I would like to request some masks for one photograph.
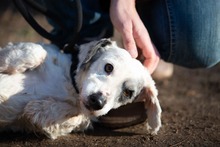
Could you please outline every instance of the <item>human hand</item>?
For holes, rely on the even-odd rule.
[[[124,46],[126,50],[130,53],[132,57],[136,58],[138,55],[137,47],[141,49],[142,53],[145,58],[144,64],[148,69],[151,74],[153,73],[159,62],[160,58],[159,54],[157,50],[151,41],[150,37],[146,28],[145,27],[138,14],[135,7],[135,0],[111,0],[110,13],[111,20],[113,24],[117,31],[121,34]]]

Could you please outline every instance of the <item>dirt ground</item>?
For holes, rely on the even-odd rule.
[[[10,132],[6,133],[0,133],[0,146],[3,147],[14,146],[18,147],[35,146],[39,147],[48,146],[101,146],[99,147],[108,146],[135,146],[133,147],[149,146],[220,146],[220,67],[220,63],[218,65],[210,69],[201,69],[191,70],[176,66],[174,68],[174,73],[172,77],[164,81],[156,81],[156,84],[159,91],[159,98],[163,110],[162,117],[162,122],[163,126],[157,136],[152,136],[147,133],[144,123],[137,125],[121,129],[113,130],[101,127],[97,127],[92,131],[74,134],[74,133],[61,137],[56,140],[51,140],[37,134],[14,133]],[[36,42],[41,41],[47,41],[33,31],[31,28],[18,13],[12,9],[8,9],[1,4],[0,15],[0,46],[4,46],[8,41],[32,41]],[[36,18],[42,19],[40,15]]]

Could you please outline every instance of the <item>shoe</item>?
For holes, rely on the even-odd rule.
[[[173,64],[165,62],[166,61],[160,60],[158,65],[156,69],[153,73],[152,75],[153,79],[161,81],[166,79],[170,78],[173,74],[174,69]]]
[[[112,129],[117,129],[126,127],[138,124],[144,122],[147,118],[146,110],[144,106],[144,102],[136,102],[134,103],[128,104],[112,110],[107,114],[103,116],[101,116],[98,120],[98,125]]]

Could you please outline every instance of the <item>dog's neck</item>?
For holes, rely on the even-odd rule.
[[[79,48],[76,46],[73,50],[71,54],[72,54],[72,63],[70,69],[70,75],[72,82],[72,84],[77,94],[79,94],[79,89],[76,82],[75,78],[77,70],[77,69],[79,62],[79,57],[78,59],[79,52]]]

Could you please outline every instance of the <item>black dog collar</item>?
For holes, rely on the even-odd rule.
[[[76,92],[78,93],[76,94],[79,94],[79,90],[75,79],[77,67],[79,63],[78,54],[79,56],[79,49],[77,45],[76,44],[74,48],[73,48],[71,53],[72,57],[72,63],[70,69],[70,75],[72,82],[73,87],[74,87]]]

